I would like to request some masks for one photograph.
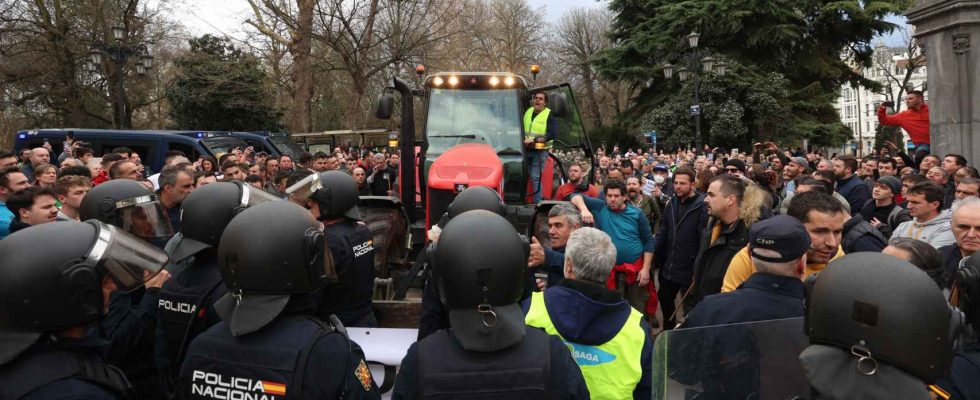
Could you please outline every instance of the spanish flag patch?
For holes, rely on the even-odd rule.
[[[362,358],[355,372],[355,374],[362,385],[365,391],[370,391],[372,386],[372,378],[371,373],[368,367]]]

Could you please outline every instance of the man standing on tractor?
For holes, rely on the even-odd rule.
[[[552,148],[554,139],[556,135],[557,124],[551,115],[551,111],[547,106],[547,95],[543,92],[533,93],[533,105],[525,113],[523,119],[523,126],[525,134],[524,144],[527,149],[527,156],[529,160],[529,171],[532,182],[534,203],[538,203],[542,200],[541,177],[548,155],[548,151]]]

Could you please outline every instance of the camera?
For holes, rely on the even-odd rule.
[[[894,107],[894,102],[892,101],[886,101],[881,104],[884,106],[890,108]]]

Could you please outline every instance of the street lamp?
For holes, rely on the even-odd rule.
[[[124,68],[128,59],[136,59],[135,65],[137,74],[142,76],[152,69],[153,63],[153,57],[150,53],[146,43],[138,43],[130,45],[124,44],[128,32],[124,26],[112,26],[111,31],[114,39],[114,43],[94,42],[89,53],[90,59],[86,64],[87,70],[92,73],[98,73],[103,61],[103,55],[108,56],[110,61],[114,64],[117,89],[116,107],[118,115],[118,128],[123,129],[129,128],[126,109],[127,105],[125,92],[124,75]]]
[[[703,73],[711,73],[721,76],[727,75],[728,64],[711,56],[709,50],[699,47],[700,35],[695,30],[686,36],[688,48],[680,57],[680,66],[676,70],[679,81],[684,82],[692,78],[694,84],[693,99],[694,103],[691,107],[691,113],[695,120],[695,140],[697,151],[701,151],[702,147],[701,125],[700,88]],[[675,73],[675,66],[667,62],[662,66],[665,79],[670,80]]]

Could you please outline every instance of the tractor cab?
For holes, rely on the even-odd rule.
[[[412,142],[419,148],[409,147],[418,160],[410,164],[403,147],[403,181],[409,166],[416,165],[412,169],[420,206],[415,209],[418,219],[426,219],[426,229],[436,222],[459,191],[470,186],[486,186],[497,190],[511,209],[508,215],[520,231],[526,228],[535,207],[531,200],[535,191],[530,178],[523,120],[535,93],[545,92],[553,121],[557,124],[556,135],[550,157],[542,174],[541,189],[544,200],[551,200],[556,189],[565,179],[565,171],[571,162],[581,161],[587,170],[593,163],[591,145],[586,137],[572,91],[567,83],[533,88],[528,79],[517,74],[496,72],[441,72],[425,76],[419,89],[409,88],[406,82],[396,78],[392,89],[402,93],[401,128],[403,146]],[[394,95],[384,93],[379,100],[376,116],[385,120],[393,114]],[[421,133],[414,135],[414,112],[405,112],[418,96],[423,102]]]

